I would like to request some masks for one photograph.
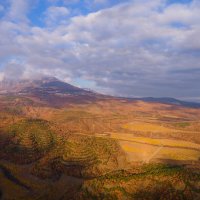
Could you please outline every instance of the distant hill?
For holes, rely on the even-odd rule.
[[[52,77],[44,77],[39,79],[31,80],[26,79],[20,80],[4,80],[0,82],[0,92],[3,93],[19,93],[23,94],[40,93],[40,92],[47,93],[52,94],[50,93],[56,94],[54,93],[67,94],[91,94],[92,92],[73,86],[67,83],[61,81],[56,78]]]
[[[67,104],[74,103],[78,103],[82,104],[83,103],[92,102],[98,99],[105,98],[106,98],[106,96],[101,94],[96,93],[92,91],[80,88],[59,80],[57,78],[53,77],[44,77],[32,80],[27,79],[19,80],[4,80],[0,82],[0,95],[4,95],[9,96],[9,95],[30,97],[36,99],[42,103],[49,104],[47,105],[59,107]]]
[[[144,98],[135,98],[115,97],[94,92],[94,91],[77,87],[62,81],[54,77],[44,77],[32,80],[27,79],[19,80],[4,80],[0,82],[0,95],[14,95],[29,96],[37,98],[41,101],[54,106],[62,106],[68,103],[85,103],[97,100],[106,99],[124,100],[131,101],[140,100],[146,102],[161,103],[187,107],[200,108],[200,103],[188,102],[182,101],[172,98],[165,97],[161,98],[148,97]]]
[[[159,98],[148,97],[144,98],[140,98],[140,100],[142,100],[146,102],[162,103],[167,104],[171,104],[181,106],[191,107],[196,108],[200,108],[200,103],[192,102],[183,101],[173,98],[165,97]]]
[[[199,199],[200,167],[200,113],[199,104],[184,102],[170,98],[123,98],[99,94],[87,89],[82,89],[61,81],[53,77],[43,77],[36,80],[5,80],[0,83],[0,199],[20,200],[24,199],[33,200],[63,200],[124,199],[128,200],[139,199],[147,199],[151,200],[158,199]]]

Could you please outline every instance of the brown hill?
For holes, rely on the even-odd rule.
[[[72,199],[76,200],[95,199],[151,199],[199,199],[200,144],[200,109],[183,105],[171,99],[131,99],[106,96],[82,89],[60,81],[54,78],[45,77],[37,80],[5,81],[1,82],[0,109],[0,198],[17,200],[26,199],[34,200],[39,199],[43,200]]]
[[[0,94],[6,96],[14,95],[15,96],[23,96],[33,98],[41,102],[42,103],[47,104],[53,106],[63,106],[70,103],[83,103],[92,102],[98,99],[106,98],[106,96],[84,89],[82,89],[61,81],[54,77],[43,77],[37,79],[31,80],[27,79],[17,80],[4,80],[0,82]]]

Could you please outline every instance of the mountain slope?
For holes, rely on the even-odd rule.
[[[0,199],[9,199],[18,200],[25,199],[34,200],[39,199],[44,200],[49,199],[53,200],[62,199],[86,200],[99,199],[125,199],[129,200],[138,199],[199,199],[200,191],[199,185],[200,179],[199,173],[200,169],[200,109],[185,107],[180,105],[178,100],[170,99],[157,99],[151,98],[143,99],[131,99],[106,96],[78,88],[53,78],[49,77],[36,80],[7,81],[1,82],[0,109]]]
[[[188,102],[179,100],[174,98],[165,97],[159,98],[147,97],[145,98],[140,98],[140,100],[142,100],[146,102],[160,103],[169,104],[181,106],[196,108],[200,108],[200,103],[192,102]]]
[[[43,77],[43,78],[32,80],[25,79],[23,80],[4,80],[1,82],[0,83],[0,92],[3,93],[16,93],[28,94],[40,92],[49,93],[53,93],[72,94],[91,94],[91,92],[87,91],[71,85],[67,83],[61,81],[53,77]]]
[[[44,77],[39,79],[31,80],[4,80],[0,82],[0,93],[1,95],[22,96],[33,98],[40,102],[41,103],[47,104],[53,106],[65,106],[66,104],[73,103],[83,103],[92,102],[96,100],[97,99],[102,98],[105,96],[100,94],[76,87],[69,84],[61,81],[56,78],[52,77]]]
[[[151,97],[139,98],[130,98],[120,97],[120,98],[93,92],[88,90],[77,87],[61,81],[54,77],[43,77],[33,80],[24,79],[22,80],[4,80],[0,82],[0,95],[16,95],[33,97],[46,104],[54,106],[64,106],[69,103],[90,103],[99,100],[111,99],[115,100],[136,101],[141,101],[155,103],[159,103],[185,107],[200,108],[200,103],[188,102],[182,101],[172,98],[162,97],[164,98],[155,98]]]

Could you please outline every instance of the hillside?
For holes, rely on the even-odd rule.
[[[200,195],[200,109],[194,106],[178,104],[172,101],[168,102],[162,100],[148,99],[131,99],[106,96],[78,88],[53,78],[43,78],[36,81],[5,82],[1,85],[0,108],[0,197],[5,200],[38,199],[43,200],[72,199],[76,200],[111,199],[142,199],[146,200],[163,199],[181,199],[194,200],[199,199]]]

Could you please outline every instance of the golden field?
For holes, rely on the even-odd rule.
[[[141,199],[147,199],[154,200],[158,195],[162,199],[191,199],[198,196],[198,190],[200,163],[200,109],[181,107],[157,103],[148,103],[140,101],[108,100],[77,104],[72,102],[61,107],[53,107],[46,104],[41,105],[41,101],[30,98],[18,100],[10,98],[0,98],[0,194],[5,199],[22,200],[71,199],[75,200],[112,199],[124,200]],[[177,188],[181,188],[182,185],[188,187],[178,192]]]
[[[169,160],[188,161],[198,161],[200,157],[200,151],[195,150],[191,149],[180,148],[172,147],[174,148],[166,147],[158,147],[147,144],[135,143],[134,142],[120,141],[120,144],[122,148],[127,154],[130,162],[139,161],[144,162],[149,161],[147,162],[151,162],[151,160],[160,159]]]
[[[158,146],[171,147],[175,147],[188,148],[200,150],[200,144],[197,144],[195,143],[182,140],[164,139],[159,139],[143,137],[133,137],[135,136],[130,134],[116,133],[112,133],[111,132],[110,137],[118,140],[122,140],[132,142],[146,144]]]

